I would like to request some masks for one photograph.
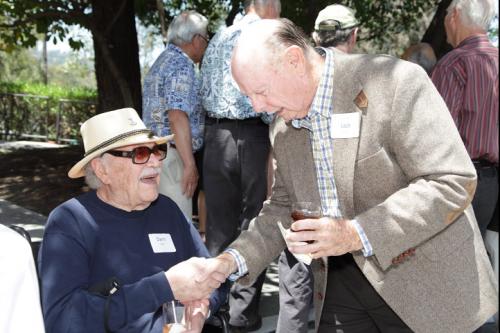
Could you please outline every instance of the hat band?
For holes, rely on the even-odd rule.
[[[150,130],[146,129],[142,129],[138,130],[135,130],[121,134],[115,137],[103,142],[100,144],[94,147],[85,153],[85,157],[95,152],[96,151],[106,147],[125,138],[139,134],[148,134],[149,138],[153,136],[153,134]]]

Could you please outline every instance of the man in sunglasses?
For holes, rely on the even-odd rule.
[[[70,178],[84,177],[91,190],[85,194],[69,200],[53,210],[48,219],[39,257],[43,312],[47,332],[162,332],[162,304],[175,299],[185,302],[201,300],[193,303],[196,308],[191,319],[194,331],[200,331],[210,308],[213,312],[225,298],[225,291],[211,293],[211,288],[199,287],[194,277],[203,272],[208,253],[199,235],[172,200],[158,193],[161,163],[167,156],[167,144],[174,136],[155,137],[146,127],[133,109],[127,108],[96,115],[85,122],[81,127],[85,151],[83,159],[74,165],[68,173]],[[212,288],[218,288],[225,278],[208,280]]]

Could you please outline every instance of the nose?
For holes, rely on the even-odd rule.
[[[161,164],[161,160],[160,162],[159,157],[154,154],[151,153],[150,156],[149,161],[148,159],[147,165],[151,167],[159,167]]]
[[[255,112],[265,112],[266,110],[267,103],[266,103],[264,98],[260,96],[255,96],[251,98],[251,102]]]

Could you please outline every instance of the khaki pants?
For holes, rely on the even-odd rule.
[[[183,171],[183,163],[176,149],[171,147],[169,147],[166,159],[162,162],[162,170],[160,179],[159,192],[164,195],[169,197],[174,201],[189,220],[192,220],[192,199],[182,195],[181,182]]]

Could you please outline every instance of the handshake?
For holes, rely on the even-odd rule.
[[[214,258],[201,258],[193,257],[188,260],[181,262],[167,270],[165,274],[175,298],[183,303],[200,300],[208,299],[211,293],[223,283],[224,283],[228,276],[237,270],[237,267],[234,258],[228,253],[223,253]]]

